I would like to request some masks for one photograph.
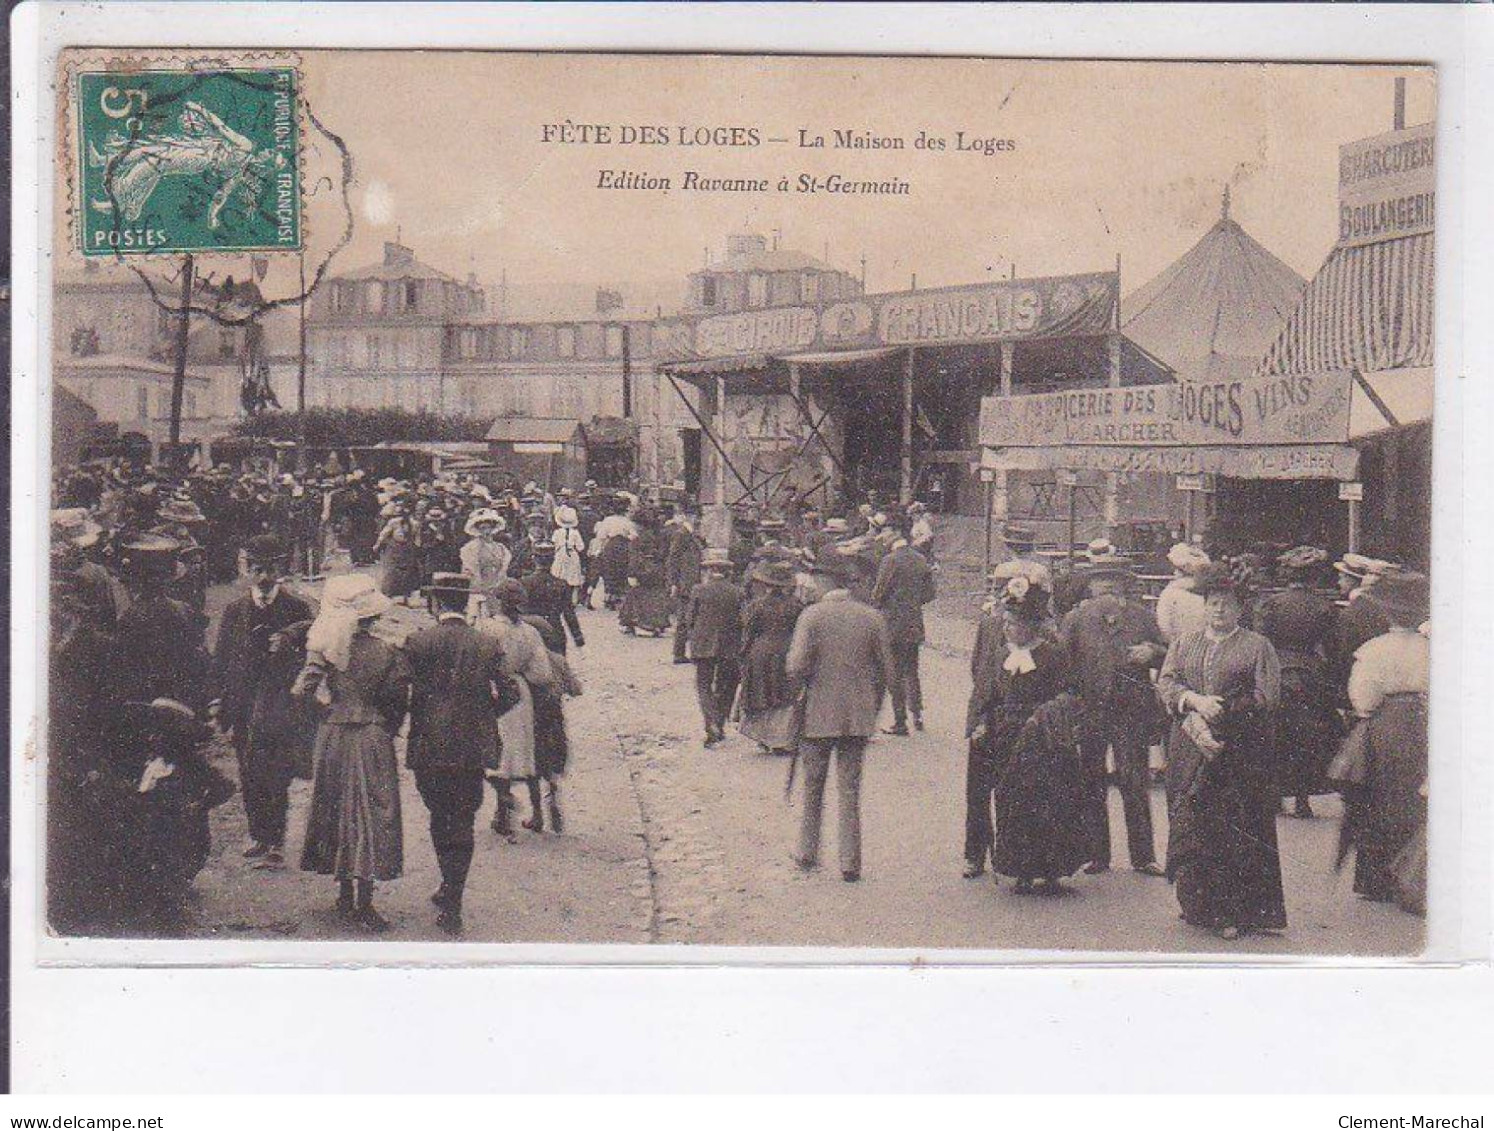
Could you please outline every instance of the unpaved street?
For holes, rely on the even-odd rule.
[[[1319,799],[1317,821],[1279,820],[1290,927],[1282,937],[1251,937],[1229,945],[1181,923],[1169,884],[1128,870],[1117,794],[1111,797],[1116,871],[1073,880],[1064,899],[1016,897],[1009,881],[961,878],[965,757],[959,734],[968,690],[968,622],[941,614],[931,617],[931,644],[923,652],[928,731],[905,738],[879,736],[868,750],[863,796],[864,881],[845,885],[833,867],[805,876],[788,859],[800,810],[783,796],[787,760],[758,753],[755,744],[737,735],[711,750],[704,749],[690,667],[671,664],[669,640],[623,637],[610,613],[582,612],[588,647],[572,654],[587,693],[567,706],[573,758],[565,784],[565,834],[520,832],[517,844],[507,844],[487,829],[494,802],[483,805],[466,907],[467,938],[485,941],[1050,950],[1390,954],[1417,950],[1423,923],[1392,908],[1361,902],[1350,891],[1350,875],[1330,870],[1339,809],[1333,799]],[[215,812],[213,859],[197,882],[197,934],[242,938],[335,938],[344,930],[333,917],[334,883],[296,870],[310,786],[295,784],[285,871],[252,871],[239,854],[245,845],[243,812],[237,797]],[[404,774],[405,875],[379,889],[376,903],[395,925],[385,939],[439,940],[429,896],[439,882],[422,803],[408,774]],[[827,796],[826,860],[834,864],[833,782]],[[1160,788],[1152,794],[1160,848],[1167,824]]]

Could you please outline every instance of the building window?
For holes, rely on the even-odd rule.
[[[149,395],[150,391],[148,386],[141,384],[136,387],[136,400],[137,418],[141,420],[149,420]]]
[[[701,306],[706,307],[713,307],[717,305],[718,297],[717,278],[712,275],[706,275],[701,278]]]
[[[91,327],[84,326],[74,329],[70,342],[70,353],[75,356],[92,356],[98,354],[100,350],[98,332]]]
[[[529,333],[526,327],[515,327],[510,329],[509,342],[509,355],[513,358],[521,358],[527,355],[529,347]]]
[[[197,413],[195,392],[184,392],[184,407],[183,414],[185,418],[196,418]]]
[[[759,308],[767,305],[768,287],[768,280],[766,275],[755,273],[748,276],[748,307]]]
[[[375,280],[369,283],[366,294],[367,308],[370,312],[381,313],[385,311],[385,289],[382,281]]]
[[[219,358],[231,358],[235,356],[236,350],[236,333],[234,329],[229,327],[221,327],[219,334]]]
[[[801,301],[805,303],[816,303],[820,297],[820,277],[817,273],[805,272],[801,279]]]
[[[622,352],[624,328],[616,326],[607,326],[605,334],[605,352],[607,357],[620,357]]]
[[[477,341],[478,335],[476,329],[463,329],[460,333],[460,345],[459,350],[461,358],[468,359],[476,358],[477,353]]]
[[[417,309],[418,301],[418,283],[414,280],[406,280],[403,285],[403,310],[412,312]]]
[[[557,353],[562,358],[573,358],[576,353],[576,328],[571,326],[562,326],[557,329]]]
[[[334,311],[341,313],[348,313],[353,307],[353,285],[339,281],[332,287],[332,303]]]
[[[367,339],[366,346],[367,350],[368,366],[371,368],[380,368],[381,362],[380,339],[376,336],[370,335]]]

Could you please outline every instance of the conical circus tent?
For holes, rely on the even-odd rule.
[[[1307,282],[1229,218],[1227,191],[1221,217],[1195,246],[1149,282],[1122,300],[1122,321],[1125,334],[1187,379],[1207,381],[1251,376],[1297,304]]]

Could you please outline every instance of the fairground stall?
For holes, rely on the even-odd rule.
[[[697,417],[703,436],[700,500],[711,507],[775,509],[797,499],[827,509],[868,500],[886,504],[921,499],[942,515],[943,544],[955,555],[980,558],[989,515],[1019,515],[1058,526],[1064,521],[1051,471],[1041,467],[987,483],[980,477],[979,426],[982,396],[1085,387],[1122,387],[1166,381],[1171,370],[1122,335],[1118,322],[1119,271],[861,296],[833,304],[764,309],[700,319],[685,342],[689,354],[668,359],[657,366],[688,405],[685,384],[699,391]],[[1083,476],[1085,526],[1115,525],[1115,481],[1101,469]]]

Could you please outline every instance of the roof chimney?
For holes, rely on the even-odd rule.
[[[384,262],[386,266],[406,266],[414,263],[414,254],[412,250],[398,242],[385,241],[384,246]]]
[[[1222,196],[1221,219],[1226,221],[1230,219],[1230,212],[1231,194],[1229,185],[1227,183],[1224,187]]]
[[[752,233],[741,233],[728,236],[728,262],[764,253],[768,250],[768,241],[763,235]]]

